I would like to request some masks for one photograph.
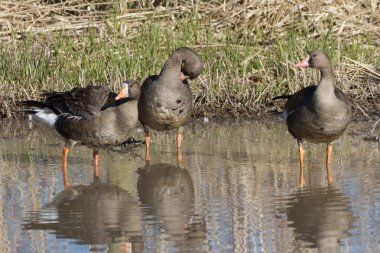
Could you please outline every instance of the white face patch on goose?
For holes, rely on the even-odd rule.
[[[122,89],[126,90],[125,91],[125,97],[128,97],[129,95],[129,84],[127,82],[123,82],[122,85]]]
[[[129,95],[129,84],[127,82],[123,82],[122,85],[121,91],[119,93],[115,98],[115,100],[119,100],[119,99],[128,97]]]

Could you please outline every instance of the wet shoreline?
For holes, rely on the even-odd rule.
[[[166,251],[187,252],[215,252],[252,250],[274,252],[302,251],[306,250],[342,252],[364,251],[369,248],[375,249],[380,242],[376,236],[380,231],[378,216],[380,175],[378,170],[380,153],[376,143],[363,140],[359,135],[352,134],[369,126],[364,122],[353,122],[343,136],[334,143],[332,166],[334,181],[331,186],[326,182],[325,155],[325,144],[305,144],[305,174],[306,186],[300,190],[298,183],[298,161],[296,141],[287,132],[285,123],[278,116],[259,121],[255,120],[211,121],[205,123],[200,120],[193,121],[185,127],[183,150],[183,168],[178,167],[175,142],[172,132],[152,132],[151,155],[151,164],[147,165],[144,160],[145,146],[140,144],[126,149],[100,150],[99,179],[93,179],[91,149],[83,146],[73,147],[68,162],[68,177],[73,187],[64,191],[61,169],[62,140],[52,131],[38,124],[29,125],[27,120],[18,121],[10,120],[2,121],[0,139],[0,203],[3,211],[0,215],[4,221],[0,229],[7,232],[0,244],[14,251],[83,252],[94,249],[100,252],[111,252],[131,248],[136,252]],[[137,139],[143,139],[143,132],[137,128],[133,135]]]
[[[348,134],[356,136],[370,142],[376,142],[380,144],[380,112],[373,112],[373,113],[365,115],[362,113],[358,113],[354,115],[352,123],[349,125],[356,123],[360,124],[361,128],[356,128],[350,132],[350,126],[347,128]],[[240,117],[238,118],[230,116],[206,117],[207,116],[197,117],[192,117],[188,125],[200,124],[217,123],[239,122],[252,121],[270,122],[275,121],[282,121],[285,125],[285,121],[282,119],[280,111],[277,111],[262,115],[255,115],[251,117]],[[11,128],[11,122],[24,121],[28,121],[28,116],[24,114],[20,113],[16,115],[18,117],[0,119],[0,123],[3,122]],[[141,128],[140,122],[135,128]],[[39,124],[37,121],[32,124]],[[126,140],[127,145],[129,140]],[[140,139],[135,141],[141,141]]]

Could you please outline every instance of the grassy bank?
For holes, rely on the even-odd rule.
[[[327,52],[334,63],[338,84],[355,103],[359,111],[368,115],[379,111],[380,97],[380,2],[365,0],[359,2],[351,0],[342,5],[339,0],[328,3],[316,0],[297,5],[292,2],[270,0],[265,2],[256,0],[248,1],[131,1],[127,4],[113,3],[100,0],[84,0],[50,1],[32,0],[27,6],[20,1],[2,4],[1,9],[4,19],[0,19],[0,91],[0,113],[10,117],[16,110],[15,101],[25,99],[37,99],[43,90],[65,90],[92,83],[107,84],[116,89],[122,80],[132,78],[142,81],[149,75],[158,73],[169,55],[177,46],[190,46],[201,54],[205,64],[205,69],[201,76],[191,82],[195,106],[194,115],[218,116],[227,115],[236,117],[256,115],[279,109],[281,102],[272,103],[271,97],[286,93],[291,93],[318,80],[318,73],[310,70],[295,70],[291,65],[305,56],[308,50],[322,49]]]

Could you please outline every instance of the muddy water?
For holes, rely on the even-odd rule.
[[[174,132],[153,134],[150,166],[146,165],[144,159],[144,146],[112,151],[102,150],[100,154],[100,178],[94,180],[92,171],[91,150],[85,147],[75,147],[70,151],[68,165],[71,188],[64,192],[60,167],[61,141],[49,130],[35,124],[31,130],[26,122],[0,121],[0,150],[0,244],[1,252],[243,252],[380,252],[380,150],[376,143],[366,142],[361,138],[346,134],[334,144],[332,165],[334,183],[328,187],[324,165],[325,145],[305,144],[305,175],[306,185],[302,190],[298,186],[298,162],[296,141],[286,132],[285,126],[275,118],[262,123],[254,122],[194,124],[187,127],[183,147],[183,164],[178,168],[176,157]],[[352,124],[348,133],[361,129],[361,124]],[[142,138],[144,134],[136,131],[136,138]]]

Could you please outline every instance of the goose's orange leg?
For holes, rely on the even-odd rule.
[[[178,128],[176,142],[177,140],[177,160],[180,165],[182,162],[182,146],[183,132],[183,128],[182,126]]]
[[[68,181],[67,170],[67,159],[69,151],[69,147],[65,146],[64,146],[63,150],[62,163],[62,167],[61,165],[63,178],[64,189],[68,189],[70,186]]]
[[[328,142],[327,147],[326,154],[327,152],[326,159],[327,176],[328,185],[329,183],[330,185],[333,181],[333,177],[331,169],[330,164],[332,153],[332,145],[333,144],[329,143]]]
[[[144,129],[145,136],[146,150],[146,156],[145,158],[146,162],[150,162],[150,134],[149,129]]]
[[[94,178],[100,177],[99,176],[99,153],[98,151],[94,149],[93,152],[93,158],[94,174]]]
[[[298,144],[299,146],[299,156],[300,164],[300,168],[299,183],[300,187],[303,187],[305,185],[304,174],[303,176],[304,165],[303,161],[304,151],[302,144],[302,143],[299,142]]]

